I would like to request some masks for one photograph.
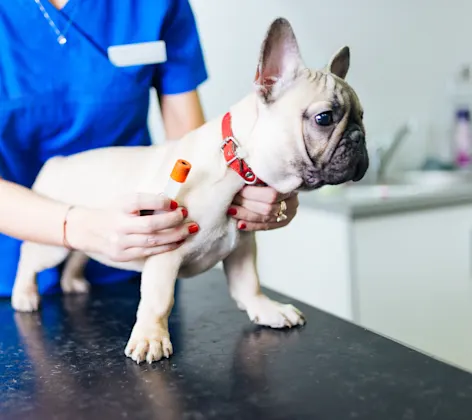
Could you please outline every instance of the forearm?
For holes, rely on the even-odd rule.
[[[68,208],[67,204],[61,203],[44,197],[22,186],[0,179],[0,232],[18,239],[43,243],[51,245],[62,245],[62,237],[63,221]]]
[[[159,98],[162,117],[167,139],[179,139],[189,132],[203,125],[205,121],[203,110],[197,91],[193,91],[174,95],[164,95]]]

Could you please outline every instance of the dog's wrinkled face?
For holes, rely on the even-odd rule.
[[[367,171],[369,162],[365,139],[365,129],[363,123],[363,111],[355,92],[348,84],[329,73],[317,72],[310,72],[309,77],[324,88],[323,100],[314,103],[306,109],[302,116],[303,139],[310,162],[302,163],[303,171],[303,182],[300,189],[311,190],[327,184],[335,185],[349,181],[360,181]],[[348,49],[342,49],[341,54],[349,54]]]
[[[363,110],[355,91],[345,80],[350,65],[350,52],[348,47],[341,48],[333,57],[328,65],[323,70],[311,70],[303,64],[295,36],[289,22],[281,18],[274,21],[269,29],[263,44],[255,81],[258,97],[258,121],[253,133],[255,139],[251,147],[254,153],[251,164],[260,178],[281,192],[296,190],[312,190],[327,184],[332,185],[361,180],[368,169],[369,161],[365,140],[365,129],[363,123]],[[283,170],[267,165],[267,159],[285,163]]]

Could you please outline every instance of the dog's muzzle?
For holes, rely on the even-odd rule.
[[[310,190],[318,188],[324,185],[336,185],[351,181],[357,182],[361,180],[365,175],[369,166],[369,159],[365,141],[365,135],[361,127],[356,124],[352,124],[344,133],[330,160],[321,167],[316,164],[311,168],[307,169],[301,190]]]

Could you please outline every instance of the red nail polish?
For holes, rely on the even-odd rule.
[[[198,232],[199,230],[199,226],[195,224],[193,224],[189,226],[188,231],[190,234],[194,234]]]
[[[247,228],[245,227],[247,227],[245,223],[241,223],[240,225],[240,229],[243,230]]]
[[[188,210],[184,208],[182,210],[183,217],[186,218],[187,218],[188,214]]]
[[[172,200],[171,199],[170,205],[170,209],[173,210],[177,209],[178,205],[178,203],[176,201]]]
[[[237,210],[234,208],[229,208],[227,212],[227,215],[231,216],[235,216],[237,214]]]

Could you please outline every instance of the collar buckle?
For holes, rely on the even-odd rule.
[[[223,154],[227,167],[229,167],[236,171],[243,179],[246,185],[255,185],[261,182],[244,160],[247,156],[247,152],[239,143],[232,134],[230,122],[230,115],[228,112],[223,119],[223,139],[220,148]]]

